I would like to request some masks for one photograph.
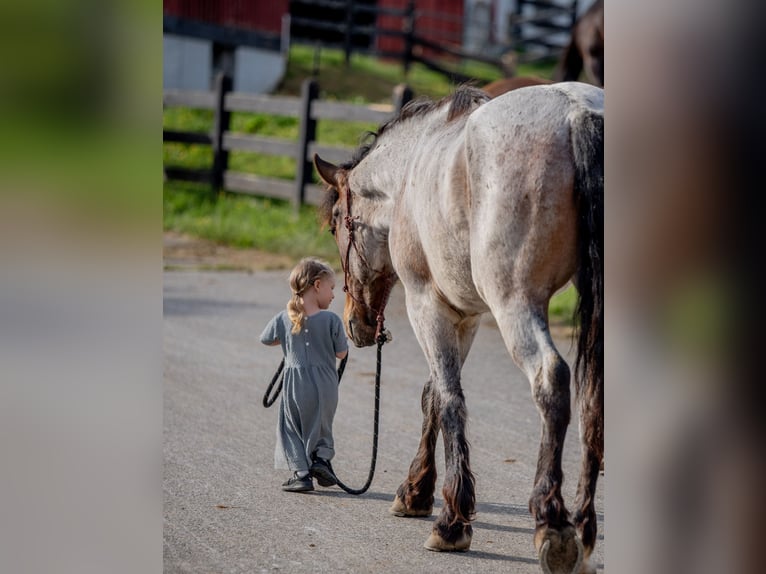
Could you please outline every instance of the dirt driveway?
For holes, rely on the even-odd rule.
[[[289,257],[251,249],[238,249],[220,245],[210,241],[171,231],[166,231],[163,235],[163,254],[164,266],[166,270],[208,270],[253,272],[257,270],[265,270],[288,269],[293,264],[293,260]]]

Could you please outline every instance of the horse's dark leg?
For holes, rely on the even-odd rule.
[[[466,435],[467,415],[465,401],[460,382],[460,372],[481,320],[478,316],[449,321],[442,321],[434,325],[434,338],[429,346],[429,359],[440,404],[439,421],[444,443],[446,469],[443,489],[444,505],[433,526],[432,532],[424,545],[427,549],[437,551],[464,551],[469,549],[472,537],[472,527],[475,505],[475,480],[470,468],[469,446]]]
[[[590,47],[591,52],[584,58],[584,68],[587,76],[592,84],[602,87],[604,86],[604,64],[603,45],[601,45],[599,53],[599,47]]]
[[[411,466],[408,478],[399,488],[392,510],[404,510],[401,515],[412,516],[419,507],[407,505],[407,494],[415,489],[418,476],[421,481],[417,501],[428,501],[429,515],[436,475],[433,467],[435,440],[441,430],[444,441],[446,470],[443,491],[445,504],[434,524],[432,532],[425,544],[426,549],[440,551],[465,551],[470,547],[472,532],[471,522],[475,503],[474,478],[470,470],[468,445],[465,434],[466,418],[465,402],[460,384],[460,372],[478,327],[480,317],[460,317],[454,312],[430,301],[430,291],[423,299],[417,298],[418,294],[408,293],[408,312],[417,337],[429,363],[430,376],[428,393],[424,392],[423,408],[424,414],[423,434],[418,453]]]
[[[554,82],[569,81],[577,81],[583,69],[583,59],[577,42],[576,29],[573,29],[570,41],[560,57],[553,75]]]
[[[596,486],[603,458],[604,449],[603,408],[603,395],[599,396],[598,390],[589,394],[587,385],[583,394],[579,398],[580,422],[580,431],[582,446],[582,462],[575,506],[574,522],[583,543],[585,558],[589,558],[596,543],[597,531],[597,522],[594,501]]]
[[[435,381],[440,404],[439,421],[445,447],[445,478],[442,492],[444,499],[444,505],[434,524],[431,535],[424,546],[431,550],[467,550],[470,546],[472,532],[471,521],[473,517],[475,500],[474,478],[470,469],[469,448],[465,433],[467,415],[463,393],[460,384],[460,364],[456,353],[448,352],[439,357],[440,364],[436,366],[436,374]]]
[[[436,393],[431,378],[424,385],[421,400],[421,406],[423,415],[422,434],[417,453],[410,466],[407,479],[400,485],[390,512],[398,516],[430,516],[433,507],[435,484],[437,476],[435,461],[435,447],[439,432],[439,399]]]
[[[541,417],[542,429],[534,487],[529,502],[529,508],[535,520],[536,526],[534,541],[544,570],[553,574],[578,572],[582,557],[582,546],[570,521],[561,492],[563,476],[561,460],[565,436],[570,420],[570,369],[553,345],[548,328],[543,305],[532,306],[526,301],[515,301],[496,317],[507,346],[515,362],[525,373],[531,384],[533,397]]]

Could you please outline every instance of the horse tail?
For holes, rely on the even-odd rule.
[[[603,273],[604,244],[603,237],[604,140],[603,115],[589,111],[576,115],[571,122],[571,137],[575,168],[574,192],[578,215],[577,249],[578,255],[578,267],[575,278],[575,284],[579,294],[579,298],[575,312],[575,322],[579,324],[575,336],[577,340],[577,353],[575,365],[575,387],[578,400],[597,408],[600,429],[603,429],[603,368],[604,364],[603,343],[604,324]]]

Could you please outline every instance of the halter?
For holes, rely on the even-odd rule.
[[[354,222],[360,220],[358,216],[352,218],[351,211],[352,204],[351,197],[351,189],[346,188],[347,213],[344,219],[344,224],[348,232],[349,239],[346,248],[345,265],[342,259],[341,263],[344,273],[344,284],[343,291],[357,303],[368,309],[376,314],[376,327],[375,338],[377,342],[383,337],[387,337],[384,333],[384,310],[387,304],[391,290],[396,280],[396,272],[382,273],[372,267],[359,249],[355,240],[354,227]],[[352,246],[353,246],[360,260],[366,267],[379,275],[383,275],[385,280],[385,284],[382,303],[379,309],[375,309],[369,304],[364,301],[359,299],[352,294],[349,288],[350,267],[349,263],[349,259]]]

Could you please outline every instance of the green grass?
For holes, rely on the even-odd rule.
[[[549,306],[549,320],[550,324],[566,325],[570,326],[573,325],[573,314],[577,301],[578,294],[574,286],[570,283],[565,289],[552,297]]]
[[[284,254],[296,259],[308,255],[318,256],[334,262],[338,257],[337,248],[331,234],[317,222],[315,209],[305,205],[296,216],[293,206],[285,201],[234,195],[226,193],[211,194],[209,186],[184,182],[166,182],[163,197],[163,229],[186,233],[238,248],[254,248],[265,251]]]
[[[394,86],[400,83],[407,83],[417,95],[439,98],[452,92],[455,86],[444,76],[428,69],[423,65],[414,63],[407,75],[401,63],[356,54],[352,55],[349,67],[345,67],[344,54],[341,50],[321,49],[319,53],[319,62],[317,78],[320,88],[320,98],[333,99],[358,103],[390,103]],[[312,74],[314,67],[315,49],[309,46],[295,45],[290,48],[288,70],[276,93],[283,95],[299,95],[301,82]],[[460,64],[451,64],[450,68],[462,73],[492,80],[502,76],[496,68],[481,63],[467,62]],[[534,75],[551,78],[555,63],[518,65],[517,75]]]

